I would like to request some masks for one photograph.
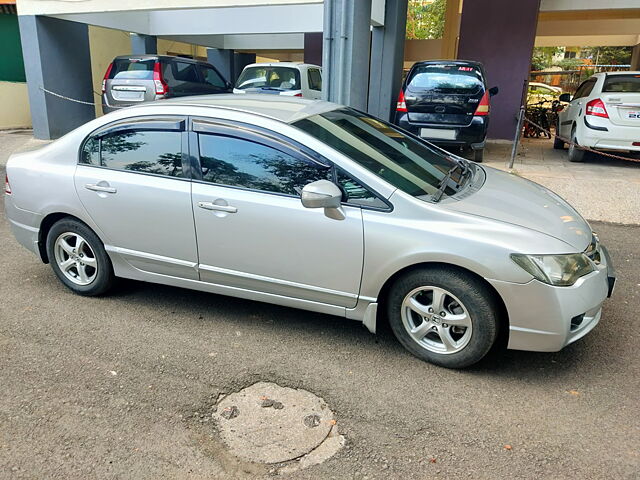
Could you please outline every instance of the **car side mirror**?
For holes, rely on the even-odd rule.
[[[303,206],[307,208],[324,208],[326,217],[338,220],[342,220],[346,217],[341,207],[343,194],[339,187],[332,182],[327,180],[319,180],[304,186],[301,193],[301,201]]]
[[[489,88],[489,94],[490,96],[494,96],[498,94],[499,92],[499,88],[496,86]]]
[[[570,94],[568,93],[564,93],[559,96],[559,101],[563,102],[567,102],[567,103],[571,102],[572,98]]]

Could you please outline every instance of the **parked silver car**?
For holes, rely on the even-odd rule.
[[[13,155],[7,165],[5,209],[16,239],[39,256],[72,291],[84,295],[103,295],[118,276],[290,306],[359,320],[374,333],[378,320],[387,317],[398,340],[417,357],[446,367],[465,367],[482,359],[496,341],[501,330],[508,336],[508,348],[554,352],[590,332],[600,320],[602,305],[615,281],[607,251],[577,212],[554,193],[532,182],[460,159],[372,116],[332,103],[263,95],[219,95],[156,102],[125,109],[90,122],[40,150]]]

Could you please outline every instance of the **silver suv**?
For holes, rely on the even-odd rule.
[[[103,112],[108,113],[117,109],[163,98],[179,97],[192,95],[228,93],[232,90],[231,84],[223,77],[215,67],[207,63],[181,57],[156,55],[131,56],[117,56],[109,66],[105,74],[102,85],[102,96]]]

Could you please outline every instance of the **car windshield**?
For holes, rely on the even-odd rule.
[[[457,161],[446,155],[446,153],[406,133],[387,123],[348,107],[311,116],[293,123],[298,128],[327,144],[399,189],[422,200],[431,199],[437,192],[448,172],[457,165]],[[463,169],[456,169],[446,183],[444,194],[450,196],[456,193],[463,183],[464,177]]]
[[[640,75],[614,75],[606,77],[602,91],[605,92],[632,93],[640,93]]]
[[[247,68],[242,72],[236,83],[235,89],[245,89],[256,88],[286,90],[300,90],[300,76],[299,71],[295,68],[285,67],[257,66]]]
[[[126,79],[149,80],[153,80],[153,72],[156,59],[138,59],[133,58],[129,59],[119,59],[114,61],[113,66],[110,72],[109,79]]]
[[[474,67],[454,64],[452,65],[436,64],[418,66],[414,68],[407,83],[409,90],[426,90],[435,91],[439,93],[460,94],[474,94],[479,92],[484,88],[482,76],[479,70]]]

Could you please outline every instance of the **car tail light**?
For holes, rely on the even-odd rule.
[[[8,195],[12,194],[11,187],[9,182],[8,175],[6,175],[5,178],[5,193]]]
[[[102,82],[102,93],[105,93],[106,91],[106,82],[110,75],[111,71],[113,67],[113,63],[110,63],[107,69]]]
[[[599,98],[589,101],[586,105],[585,115],[591,115],[600,117],[605,118],[609,118],[604,102]]]
[[[474,114],[476,116],[485,116],[489,115],[490,108],[489,97],[489,93],[490,92],[486,91],[483,96],[478,105]]]
[[[292,96],[296,97],[302,97],[302,93],[297,93]]]
[[[400,90],[399,96],[398,97],[396,111],[401,112],[408,112],[406,104],[403,90]]]
[[[168,85],[164,81],[162,76],[161,67],[161,63],[159,62],[154,63],[153,78],[155,86],[155,93],[159,95],[163,95],[169,92]]]

